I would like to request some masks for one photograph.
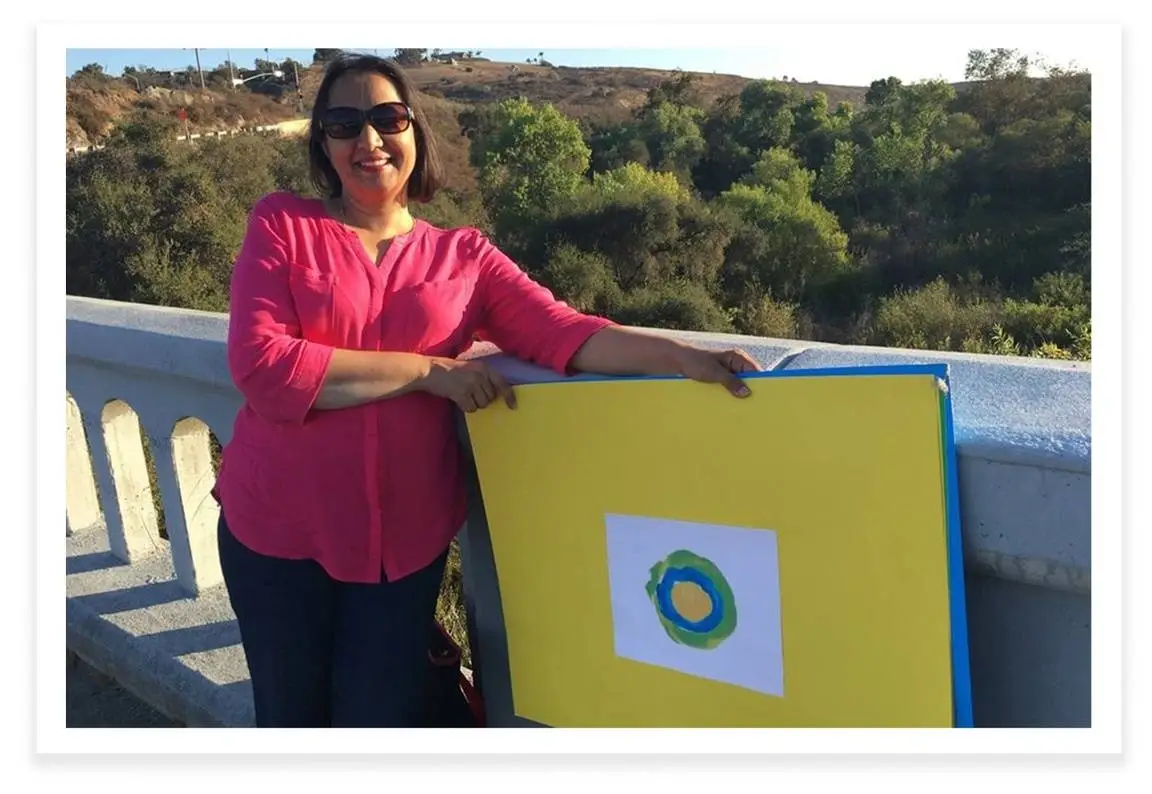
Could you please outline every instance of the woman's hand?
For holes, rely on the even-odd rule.
[[[722,384],[732,395],[746,398],[751,392],[737,374],[760,371],[759,365],[745,352],[735,349],[718,351],[697,347],[670,337],[623,326],[611,326],[594,333],[579,349],[572,359],[572,367],[578,371],[625,375],[679,375],[701,382]]]
[[[466,361],[444,358],[432,358],[429,371],[420,384],[421,390],[452,401],[464,412],[473,412],[485,407],[497,399],[502,397],[509,408],[515,409],[516,403],[512,387],[498,372],[483,362],[476,360]]]
[[[754,372],[762,370],[756,361],[743,351],[736,349],[718,351],[683,345],[674,356],[680,374],[695,381],[721,384],[735,396],[744,398],[752,394],[746,384],[738,377],[739,373]]]

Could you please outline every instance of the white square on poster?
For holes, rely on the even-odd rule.
[[[774,531],[636,516],[611,514],[605,516],[609,581],[616,655],[628,659],[781,697],[784,689],[777,536]]]

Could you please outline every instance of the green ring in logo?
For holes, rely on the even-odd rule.
[[[737,624],[737,610],[732,590],[722,573],[712,562],[689,551],[681,549],[674,552],[651,568],[651,574],[646,591],[655,608],[662,626],[671,639],[677,643],[700,649],[712,649],[719,645],[733,633]]]

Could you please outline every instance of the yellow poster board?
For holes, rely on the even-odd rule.
[[[746,376],[753,396],[738,400],[718,386],[668,378],[625,378],[518,385],[515,411],[500,402],[466,417],[499,581],[515,715],[553,727],[951,727],[971,724],[950,403],[946,368],[927,365],[838,370],[766,372]]]

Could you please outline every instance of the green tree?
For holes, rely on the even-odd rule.
[[[820,287],[853,267],[847,251],[847,238],[833,213],[811,199],[810,191],[814,175],[801,167],[794,155],[781,147],[767,150],[745,181],[735,185],[717,199],[718,205],[736,217],[740,225],[728,250],[722,274],[725,293],[730,303],[739,305],[751,294],[758,298],[769,293],[786,302],[814,300]]]
[[[671,174],[649,170],[635,163],[628,163],[607,173],[595,174],[589,188],[590,194],[600,197],[609,198],[613,196],[626,195],[646,200],[664,197],[676,202],[686,202],[691,198],[688,189]]]
[[[413,67],[418,66],[424,62],[427,58],[428,50],[424,48],[398,48],[394,50],[393,57],[396,62],[405,67]]]
[[[702,104],[700,93],[700,75],[675,70],[672,77],[662,81],[647,91],[645,108],[655,108],[663,104],[668,104],[701,108]]]
[[[686,183],[690,183],[692,170],[705,154],[707,146],[699,125],[705,116],[705,112],[693,106],[662,102],[646,110],[640,117],[638,125],[640,134],[643,138],[653,166],[659,170],[676,174]]]
[[[652,160],[648,146],[634,122],[593,126],[587,136],[590,153],[590,170],[594,173],[610,171],[628,163],[636,163],[642,166],[648,166]]]
[[[549,273],[560,250],[571,249],[564,256],[566,283],[603,284],[604,267],[619,291],[630,294],[641,288],[657,289],[666,283],[692,283],[712,295],[718,270],[731,235],[731,226],[727,219],[691,195],[690,191],[671,174],[650,171],[632,163],[604,174],[598,174],[546,223],[540,229],[537,248],[528,261],[543,263],[543,270]],[[616,289],[609,294],[598,288],[596,294],[608,295],[616,305]],[[578,278],[575,271],[586,266],[593,270]]]
[[[855,185],[855,169],[856,159],[860,150],[858,145],[848,140],[836,140],[832,153],[821,168],[814,186],[815,193],[820,201],[843,216],[860,215],[861,211]]]
[[[612,265],[604,255],[598,252],[584,251],[569,243],[562,243],[552,251],[540,275],[540,281],[552,290],[555,295],[581,311],[611,316],[619,307],[623,298],[623,294],[615,278]]]
[[[107,76],[102,65],[97,63],[89,63],[75,72],[73,76],[75,78],[85,77],[94,78],[105,78]]]
[[[818,173],[833,153],[837,142],[847,137],[851,115],[849,111],[843,114],[829,114],[826,93],[816,92],[799,104],[794,114],[793,137],[795,141],[794,148],[805,168]]]
[[[498,238],[508,241],[524,234],[529,227],[552,213],[575,195],[584,182],[591,155],[577,124],[550,105],[535,106],[525,100],[517,99],[500,102],[493,110],[490,126],[472,140],[471,161],[480,168],[480,187]]]

